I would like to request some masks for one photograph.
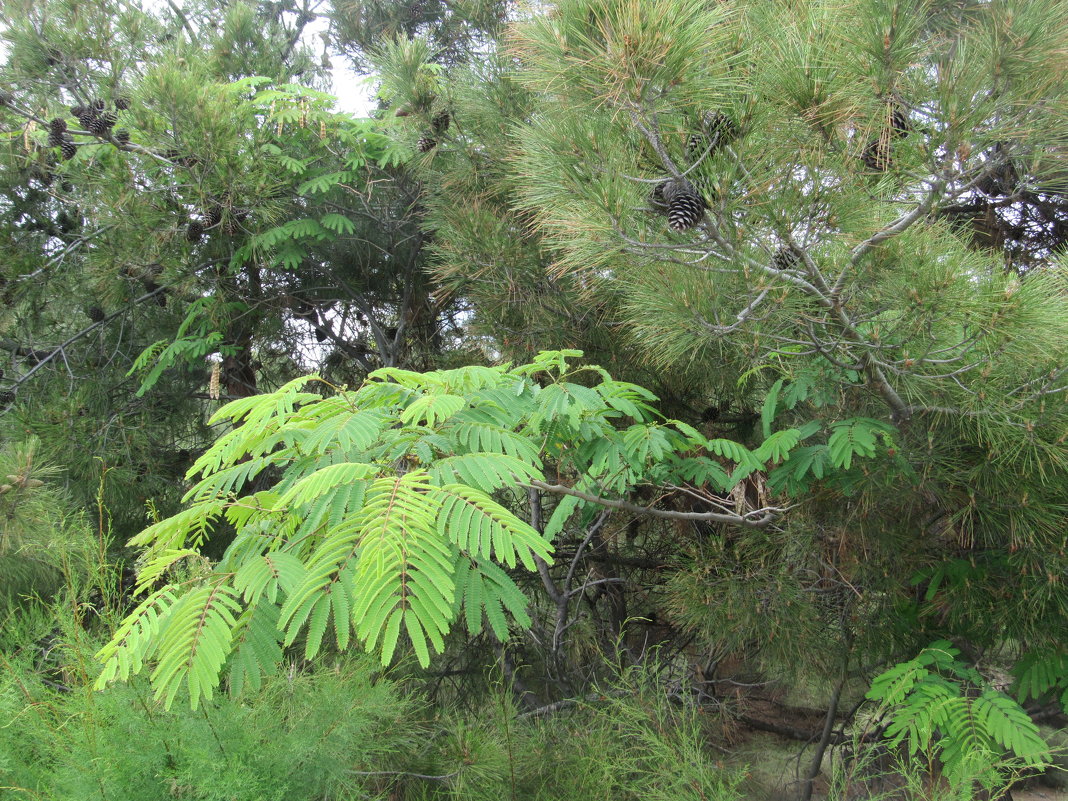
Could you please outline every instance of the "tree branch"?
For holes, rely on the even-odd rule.
[[[550,484],[539,481],[531,481],[530,486],[558,495],[569,495],[602,506],[665,519],[716,522],[755,528],[760,528],[772,523],[786,508],[767,507],[749,512],[743,515],[714,512],[683,512],[655,509],[634,504],[625,501],[605,498],[577,490],[562,484]]]
[[[75,342],[91,333],[127,311],[127,306],[78,332],[40,358],[38,362],[24,374],[16,379],[11,387],[16,390],[32,377],[35,373],[58,356],[64,353],[65,349]],[[157,288],[131,301],[130,307],[153,297],[167,289],[164,285]]]

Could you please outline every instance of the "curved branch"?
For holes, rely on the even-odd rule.
[[[578,490],[561,484],[550,484],[536,480],[530,482],[530,486],[558,495],[569,495],[602,506],[665,519],[716,522],[755,528],[761,528],[771,523],[787,509],[775,507],[767,507],[749,512],[743,515],[715,512],[684,512],[655,509],[634,504],[622,500],[605,498]]]
[[[882,229],[854,248],[851,253],[850,265],[854,265],[867,253],[878,244],[904,232],[916,222],[930,212],[945,186],[945,182],[937,179],[932,185],[924,200],[912,210],[900,217],[887,227]],[[847,271],[843,270],[836,281],[833,290],[837,294],[844,284]]]

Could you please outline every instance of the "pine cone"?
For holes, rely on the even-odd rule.
[[[4,91],[0,91],[0,107],[7,106],[11,104],[14,100],[14,97],[8,92]]]
[[[128,110],[131,106],[131,101],[129,97],[125,96],[120,96],[115,98],[114,103],[116,110]]]
[[[51,120],[49,124],[50,130],[60,134],[67,130],[67,123],[65,119],[57,117]]]
[[[102,112],[106,107],[106,101],[100,98],[95,98],[97,99],[92,100],[90,106],[91,109],[97,112]]]
[[[55,130],[54,129],[49,132],[47,143],[48,147],[57,147],[61,145],[64,140],[64,132]]]
[[[207,228],[212,228],[218,225],[222,219],[222,211],[220,206],[216,204],[203,214],[204,220],[204,226]]]
[[[706,136],[702,134],[694,133],[688,137],[686,150],[688,159],[692,162],[701,156],[708,145],[708,140]]]
[[[105,317],[104,311],[98,306],[94,306],[87,307],[86,312],[88,317],[92,322],[97,323],[101,322]]]
[[[890,125],[895,138],[901,138],[907,135],[912,129],[912,125],[907,116],[900,107],[895,105],[891,117]]]
[[[721,111],[705,114],[704,124],[709,136],[717,142],[717,146],[724,145],[736,138],[739,132],[738,127],[733,119]]]
[[[739,132],[737,124],[727,115],[720,111],[706,113],[702,121],[703,133],[690,135],[687,145],[687,154],[692,162],[705,153],[707,148],[709,156],[736,138]]]
[[[236,218],[232,215],[227,215],[222,225],[223,232],[229,236],[233,236],[237,234],[239,230],[239,227]]]
[[[451,122],[451,117],[449,112],[443,110],[434,115],[430,122],[434,133],[439,134],[448,130]]]
[[[117,115],[113,112],[105,112],[99,115],[99,119],[104,124],[106,128],[110,128],[114,126],[118,119]]]
[[[63,141],[60,146],[62,159],[65,161],[69,161],[75,157],[77,150],[77,145],[72,141],[68,139]]]
[[[881,136],[868,143],[863,152],[861,158],[863,163],[870,171],[885,172],[890,168],[892,161],[888,137]]]
[[[891,142],[904,137],[912,130],[912,125],[906,113],[896,103],[891,103],[887,119],[879,135],[875,138],[869,141],[861,155],[861,159],[868,170],[876,172],[885,172],[892,167],[893,162]]]
[[[784,270],[793,269],[799,266],[801,262],[801,256],[791,247],[783,245],[775,252],[772,258],[771,267],[777,270]]]
[[[437,144],[436,140],[431,135],[425,134],[419,138],[416,146],[419,152],[426,153],[433,149]]]
[[[692,187],[689,183],[682,180],[665,181],[662,192],[667,203],[668,219],[669,228],[675,231],[682,231],[692,227],[704,216],[705,206],[704,200]]]
[[[675,231],[682,231],[692,227],[704,216],[705,205],[703,199],[694,192],[683,192],[678,194],[669,206],[668,217],[670,228]]]
[[[78,117],[79,123],[84,130],[89,130],[94,122],[97,118],[96,114],[89,110],[83,110],[83,113]]]
[[[197,242],[202,238],[204,230],[202,223],[196,220],[192,220],[187,226],[186,233],[186,237],[189,242]]]
[[[79,105],[69,107],[70,115],[78,119],[88,111],[85,106]]]
[[[95,136],[102,137],[108,132],[108,126],[102,117],[94,117],[88,121],[87,130]]]
[[[128,130],[124,129],[117,129],[114,134],[115,140],[124,146],[130,142],[130,134]]]

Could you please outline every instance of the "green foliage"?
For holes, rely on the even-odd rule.
[[[363,798],[395,780],[389,771],[417,761],[421,747],[416,706],[395,683],[380,676],[369,658],[340,660],[310,675],[275,675],[239,702],[223,697],[204,705],[199,713],[165,711],[153,705],[143,680],[99,694],[89,685],[77,685],[59,693],[40,680],[26,660],[16,656],[0,685],[0,716],[17,724],[0,728],[0,785],[16,797],[45,797],[59,801],[122,801],[178,799],[214,799],[232,801],[287,801],[327,797],[345,799]],[[90,666],[85,633],[66,632],[77,639],[56,649],[70,675]]]
[[[945,636],[977,637],[985,630],[1049,648],[1068,622],[1063,519],[1068,408],[1063,402],[1068,344],[1063,225],[1046,221],[1063,212],[1065,157],[1061,134],[1068,95],[1062,48],[1048,29],[1066,10],[1062,1],[961,4],[870,0],[703,4],[680,1],[565,0],[517,22],[502,55],[476,67],[431,73],[438,103],[446,102],[464,131],[409,162],[425,185],[439,280],[474,303],[473,323],[508,357],[549,346],[579,347],[614,374],[656,389],[668,414],[768,458],[766,476],[738,460],[725,477],[692,463],[693,476],[718,489],[748,474],[753,484],[801,502],[796,512],[819,536],[793,535],[811,547],[802,557],[807,569],[847,577],[862,610],[903,609],[912,576],[956,559],[1004,564],[918,614],[926,629],[908,648]],[[388,124],[397,141],[412,142],[430,121],[413,110],[420,62],[433,61],[433,50],[418,39],[379,51],[383,82],[393,103],[413,112]],[[673,231],[655,194],[662,181],[684,177],[705,197],[705,216],[688,230]],[[780,592],[778,569],[767,553],[798,553],[800,546],[778,543],[764,551],[746,548],[736,571]],[[901,614],[864,621],[889,637],[905,636]],[[628,466],[609,442],[597,454],[624,482]],[[566,501],[548,524],[555,534],[577,501]],[[1033,72],[1024,86],[1004,78],[1029,64]],[[807,434],[793,446],[774,423]],[[712,142],[712,119],[731,131]],[[1006,580],[1027,585],[1008,594]]]
[[[145,590],[195,553],[222,518],[237,531],[221,561],[188,581],[156,590],[130,615],[100,656],[106,665],[97,686],[135,674],[151,659],[156,695],[169,707],[183,683],[194,707],[211,697],[225,666],[238,673],[231,685],[256,684],[255,668],[268,673],[279,660],[278,637],[287,648],[303,637],[305,658],[315,657],[329,628],[338,649],[347,648],[351,634],[389,664],[403,635],[425,667],[460,615],[473,635],[482,629],[483,614],[497,638],[508,637],[507,614],[526,627],[526,597],[500,567],[535,569],[535,560],[551,558],[551,536],[582,503],[559,504],[543,535],[508,508],[518,490],[544,480],[543,465],[551,460],[559,474],[575,472],[579,488],[621,494],[650,477],[669,482],[676,475],[717,479],[724,492],[765,460],[781,460],[800,437],[795,434],[758,454],[725,439],[707,440],[692,427],[651,422],[650,393],[591,367],[569,372],[566,360],[579,352],[548,352],[522,367],[473,367],[422,374],[389,368],[374,372],[360,389],[322,396],[306,391],[316,377],[297,379],[273,393],[232,401],[211,419],[233,426],[189,470],[201,479],[185,494],[190,508],[150,526],[130,542],[146,548],[139,585]],[[271,487],[240,493],[260,473],[280,476]],[[740,462],[731,479],[719,461],[704,452]],[[584,374],[595,381],[590,387],[570,379]]]
[[[4,438],[36,434],[81,499],[105,494],[122,533],[142,529],[136,607],[104,648],[101,681],[131,680],[106,698],[149,706],[141,672],[164,707],[187,693],[197,711],[239,710],[218,688],[262,701],[286,656],[320,665],[358,643],[389,663],[410,651],[422,665],[445,650],[457,676],[491,643],[533,665],[533,692],[582,696],[616,636],[672,643],[682,670],[699,659],[782,675],[825,676],[828,664],[881,665],[932,640],[1034,648],[1017,670],[1019,699],[1065,699],[1062,635],[1068,625],[1065,531],[1068,322],[1064,271],[1066,67],[1062,0],[566,1],[513,13],[497,0],[337,0],[325,40],[363,67],[378,62],[380,106],[367,121],[332,112],[309,12],[290,3],[170,4],[143,14],[134,5],[15,0],[6,5],[0,104],[0,295]],[[547,760],[567,738],[501,717],[457,723],[441,764],[401,766],[448,780],[368,778],[353,794],[464,797],[522,795],[720,797],[693,719],[642,694],[631,704],[582,707],[570,735],[593,752]],[[959,789],[1041,761],[1019,708],[966,668],[928,654],[880,686],[899,749],[939,754]],[[65,539],[31,527],[47,488],[0,491],[10,521],[0,558],[16,597],[47,589],[75,558]],[[239,757],[217,789],[172,773],[156,754],[146,773],[178,781],[160,795],[268,796]],[[661,201],[666,179],[692,183],[704,215],[680,231]],[[611,372],[567,367],[579,353],[561,350],[520,367],[413,372],[501,356],[527,363],[539,349],[577,347]],[[68,107],[101,97],[125,134],[76,129]],[[753,529],[754,511],[789,503],[789,517]],[[68,121],[67,148],[44,128],[57,116]],[[78,720],[130,721],[114,708]],[[319,366],[321,379],[285,383]],[[206,424],[220,394],[230,405]],[[309,780],[317,795],[343,792]]]
[[[887,438],[896,431],[889,423],[868,418],[855,418],[850,420],[834,424],[828,442],[828,454],[833,466],[848,469],[852,466],[854,455],[870,457],[876,454],[877,434]]]
[[[745,775],[741,768],[728,768],[707,749],[707,719],[697,709],[674,702],[652,686],[649,673],[638,670],[622,676],[561,721],[546,721],[525,736],[532,752],[517,756],[519,768],[516,781],[517,797],[548,801],[573,798],[607,801],[618,799],[650,801],[726,801],[740,797],[738,786]]]
[[[181,475],[212,437],[205,423],[213,399],[250,395],[321,366],[327,378],[354,382],[384,363],[432,366],[443,350],[459,351],[454,363],[469,361],[455,324],[438,325],[452,303],[430,302],[414,186],[401,166],[410,153],[367,121],[334,112],[317,43],[304,35],[314,16],[284,4],[240,3],[221,8],[209,2],[144,9],[104,0],[89,11],[61,0],[5,5],[0,114],[0,240],[13,257],[3,263],[0,332],[9,362],[0,376],[6,437],[37,434],[48,457],[59,460],[77,500],[90,506],[104,471],[106,503],[123,538],[145,526],[147,501],[167,515],[179,504]],[[105,108],[99,125],[88,125],[72,113],[97,101]],[[50,131],[53,122],[64,127],[64,147]]]
[[[667,699],[656,687],[652,668],[627,670],[582,699],[571,701],[553,715],[524,715],[517,709],[507,687],[495,686],[484,703],[465,715],[449,715],[420,772],[445,777],[436,783],[402,779],[397,795],[409,801],[490,801],[503,798],[530,799],[534,801],[726,801],[742,797],[737,788],[744,776],[742,767],[728,767],[706,748],[711,728],[706,715],[690,705]]]
[[[968,667],[957,659],[959,651],[947,641],[938,641],[925,649],[914,659],[897,664],[874,679],[866,697],[879,703],[879,711],[890,719],[884,734],[892,747],[906,743],[909,755],[938,756],[947,778],[955,790],[968,790],[977,782],[988,790],[999,786],[1004,774],[1019,767],[1042,768],[1049,764],[1049,747],[1028,715],[1012,697],[990,686],[974,668]]]
[[[79,584],[88,574],[93,555],[99,553],[99,542],[95,540],[85,519],[74,511],[69,499],[53,483],[58,469],[41,458],[39,440],[31,437],[21,442],[8,442],[0,452],[0,597],[0,614],[14,614],[25,604],[33,600],[46,599],[68,584]]]
[[[393,141],[373,129],[370,122],[330,111],[335,98],[305,86],[274,82],[265,76],[252,76],[225,84],[206,85],[201,91],[231,103],[236,114],[234,130],[245,130],[252,138],[251,146],[243,144],[241,157],[255,157],[261,168],[274,176],[288,172],[294,185],[292,191],[299,197],[321,196],[328,202],[364,180],[368,164],[395,166],[402,158]],[[185,317],[171,337],[150,345],[134,361],[127,375],[144,372],[138,396],[152,389],[164,371],[178,364],[202,364],[205,356],[216,352],[225,357],[241,353],[222,331],[248,311],[250,298],[227,302],[219,294],[193,300],[185,309]],[[265,225],[252,227],[251,236],[230,248],[227,271],[233,273],[253,264],[295,271],[317,250],[329,249],[356,233],[356,222],[338,212],[323,212],[321,218],[297,217],[272,225],[275,210],[262,214]],[[221,209],[217,200],[210,200],[204,205],[230,217],[248,217],[248,208]],[[333,148],[344,147],[343,170]],[[269,194],[279,195],[281,187],[274,187]],[[261,195],[267,186],[256,187]]]
[[[1016,680],[1015,691],[1021,703],[1031,699],[1041,699],[1051,695],[1055,697],[1064,709],[1068,712],[1068,656],[1062,651],[1048,653],[1028,653],[1013,667]]]
[[[97,693],[89,681],[93,636],[69,620],[69,612],[53,607],[50,617],[20,628],[21,642],[7,637],[0,696],[0,786],[16,797],[45,797],[59,801],[151,801],[209,799],[232,801],[297,801],[315,799],[397,798],[407,801],[483,801],[511,797],[547,801],[581,798],[593,801],[727,801],[736,797],[742,770],[724,767],[707,749],[706,716],[686,704],[676,704],[658,692],[652,671],[627,671],[614,682],[552,716],[521,716],[509,689],[495,681],[486,695],[468,699],[468,712],[419,705],[396,674],[383,677],[375,659],[364,656],[335,657],[273,675],[239,700],[218,696],[195,712],[163,709],[152,703],[150,689],[142,678]],[[51,643],[44,664],[40,657],[43,642]],[[55,679],[68,683],[58,690]]]
[[[517,32],[520,51],[531,60],[524,77],[536,83],[560,81],[560,89],[571,101],[622,109],[645,100],[654,92],[670,86],[692,93],[694,102],[702,107],[719,103],[724,88],[730,85],[730,59],[722,58],[730,28],[725,24],[729,11],[694,0],[660,0],[644,3],[633,0],[619,3],[583,2],[562,8],[559,17],[538,16]]]

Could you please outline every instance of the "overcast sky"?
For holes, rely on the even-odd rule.
[[[359,117],[367,117],[373,105],[371,94],[373,90],[366,77],[359,75],[348,68],[341,58],[336,57],[331,60],[333,87],[331,91],[337,96],[338,100],[337,108],[342,111],[348,111]]]

